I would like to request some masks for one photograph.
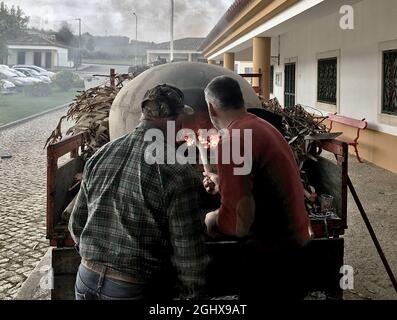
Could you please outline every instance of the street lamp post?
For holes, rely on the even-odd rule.
[[[133,14],[135,16],[136,20],[136,34],[135,41],[136,39],[135,52],[135,66],[137,65],[137,61],[138,47],[138,17],[136,13],[134,11]]]
[[[80,67],[82,63],[82,28],[81,29],[82,20],[81,18],[77,18],[75,19],[71,19],[72,22],[72,20],[77,21],[79,21],[79,39],[78,44],[79,50],[79,54],[76,62],[77,62],[75,67],[77,71],[79,66]]]
[[[81,18],[76,19],[79,21],[79,63],[78,63],[80,68],[82,64],[82,40],[81,23]]]

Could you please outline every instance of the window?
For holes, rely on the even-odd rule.
[[[17,64],[22,65],[24,65],[26,60],[26,53],[23,51],[19,51],[17,55]]]
[[[247,74],[253,74],[253,68],[249,67],[246,67],[244,73]]]
[[[295,106],[296,98],[296,63],[286,63],[285,65],[285,69],[284,74],[285,72],[284,85],[285,83],[284,92],[284,107],[286,108],[290,108]]]
[[[324,103],[336,105],[337,103],[337,57],[332,57],[334,58],[320,59],[318,61],[318,85],[317,100]]]
[[[389,51],[383,51],[383,90],[382,113],[397,115],[397,50],[393,50]]]
[[[270,93],[273,94],[274,90],[274,67],[275,66],[271,65],[270,72]]]

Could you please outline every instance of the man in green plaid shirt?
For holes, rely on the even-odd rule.
[[[167,121],[175,121],[187,108],[183,103],[183,93],[178,89],[165,84],[148,91],[142,104],[143,116],[141,123],[132,133],[108,144],[98,151],[86,164],[80,192],[69,223],[69,230],[79,249],[82,260],[76,280],[76,298],[80,300],[101,299],[134,299],[175,297],[175,287],[179,288],[177,297],[188,298],[200,297],[205,281],[205,272],[208,262],[204,244],[204,234],[205,230],[199,205],[198,193],[203,184],[190,165],[168,164],[148,164],[144,156],[150,143],[144,139],[147,130],[156,128],[165,131]],[[169,148],[166,140],[163,142],[165,149]]]

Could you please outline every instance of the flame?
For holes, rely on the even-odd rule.
[[[218,135],[213,135],[208,139],[210,140],[209,143],[209,147],[212,148],[217,148],[219,144],[220,140],[220,136]]]
[[[195,140],[192,138],[188,136],[186,136],[185,139],[186,142],[188,147],[192,147],[192,146],[196,145]]]
[[[198,142],[204,149],[214,149],[218,147],[220,141],[220,137],[219,134],[210,134],[208,138],[206,134],[205,136],[199,131],[197,134],[197,138],[190,135],[184,135],[184,141],[187,143],[188,147],[196,146]]]

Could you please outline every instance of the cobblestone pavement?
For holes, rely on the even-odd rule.
[[[349,168],[349,175],[376,234],[393,272],[397,276],[397,180],[397,175],[382,169],[370,163],[360,164],[355,157],[350,157]],[[348,229],[345,236],[345,264],[352,266],[354,270],[354,290],[345,293],[345,299],[397,300],[397,293],[395,292],[362,218],[349,191],[348,204]]]
[[[48,241],[46,237],[45,211],[46,207],[46,152],[43,148],[46,140],[62,115],[66,112],[66,108],[48,114],[0,132],[0,155],[10,154],[13,158],[0,160],[0,299],[13,299],[23,283],[48,249]]]
[[[0,132],[0,153],[10,153],[13,157],[8,160],[0,160],[0,299],[13,299],[22,284],[48,249],[48,242],[45,237],[46,177],[46,153],[43,147],[46,139],[65,110],[59,110],[15,127]],[[367,211],[370,220],[393,270],[397,275],[397,221],[396,217],[397,199],[397,175],[370,164],[360,164],[352,156],[349,165],[349,173],[363,204]],[[352,266],[355,270],[354,289],[345,294],[345,299],[397,299],[397,295],[394,291],[361,217],[350,195],[349,196],[348,212],[349,218],[349,227],[345,236],[345,263]]]

